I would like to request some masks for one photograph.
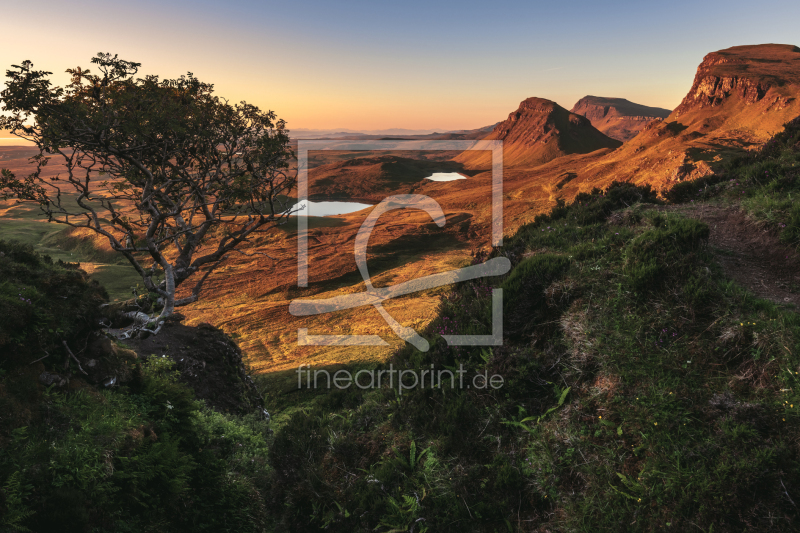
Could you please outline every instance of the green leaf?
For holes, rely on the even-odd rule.
[[[565,401],[566,397],[571,389],[571,387],[567,387],[561,394],[561,395],[558,402],[558,406],[559,406],[563,405],[564,401]]]

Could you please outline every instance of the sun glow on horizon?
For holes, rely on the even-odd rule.
[[[206,0],[161,2],[146,0],[134,7],[129,3],[82,0],[78,9],[62,10],[60,4],[47,0],[42,4],[14,3],[3,8],[8,25],[0,38],[0,67],[7,68],[29,58],[37,68],[53,71],[53,82],[62,86],[69,81],[64,69],[80,65],[86,67],[99,50],[118,54],[122,58],[142,63],[141,73],[173,78],[190,71],[230,101],[246,101],[275,112],[292,128],[365,131],[392,128],[444,131],[481,128],[505,119],[525,98],[536,96],[552,100],[569,109],[586,94],[626,98],[638,104],[673,109],[690,88],[696,67],[706,53],[734,45],[798,40],[794,22],[800,15],[800,4],[780,1],[782,16],[776,21],[769,10],[752,11],[742,2],[713,1],[699,5],[680,0],[671,4],[600,6],[587,1],[568,5],[517,2],[492,6],[470,0],[458,3],[409,1],[400,5],[354,1],[340,6],[312,0],[285,3],[236,0],[224,7]],[[681,26],[681,38],[657,28]],[[47,38],[32,39],[28,20],[36,20],[35,32]],[[683,5],[695,15],[686,20]],[[708,26],[704,21],[712,18],[721,23]]]

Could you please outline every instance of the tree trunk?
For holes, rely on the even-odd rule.
[[[162,259],[161,265],[164,271],[165,279],[165,289],[166,295],[163,309],[156,322],[159,324],[165,319],[173,314],[175,303],[175,284],[173,268],[166,259]]]

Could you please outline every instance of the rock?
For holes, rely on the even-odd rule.
[[[601,149],[614,149],[619,147],[622,142],[610,138],[596,129],[586,117],[572,113],[555,103],[547,99],[532,97],[521,102],[517,110],[511,113],[506,120],[497,124],[485,140],[503,140],[504,162],[505,167],[540,165],[567,154],[585,154]],[[463,163],[468,167],[486,166],[491,163],[489,153],[482,151],[473,152],[467,151],[453,159]]]
[[[135,351],[120,346],[104,335],[98,335],[89,342],[86,349],[86,355],[89,359],[84,363],[84,369],[87,373],[86,379],[95,384],[102,384],[111,376],[115,376],[117,383],[127,383],[132,377],[132,369],[138,357]]]
[[[44,371],[39,376],[39,381],[46,386],[54,385],[57,387],[63,387],[69,383],[69,378],[60,375],[55,373]]]
[[[186,318],[183,314],[179,313],[173,313],[173,314],[167,317],[164,321],[165,323],[174,324],[179,324],[183,322]]]
[[[256,412],[263,415],[263,399],[252,381],[247,375],[240,350],[234,341],[222,331],[207,323],[192,327],[174,323],[165,323],[158,335],[152,336],[145,339],[134,339],[130,341],[141,357],[145,357],[151,354],[164,354],[175,362],[175,369],[180,372],[179,380],[193,388],[198,399],[204,400],[210,407],[222,411],[244,414]]]
[[[712,169],[705,161],[692,162],[685,158],[683,163],[673,170],[670,179],[673,182],[692,181],[714,173]]]

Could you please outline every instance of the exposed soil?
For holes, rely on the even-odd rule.
[[[735,208],[709,205],[686,206],[686,204],[669,208],[707,223],[710,229],[709,244],[717,260],[729,276],[754,294],[778,304],[793,304],[800,309],[800,258],[794,249],[779,241],[778,236],[748,219],[743,212]]]

